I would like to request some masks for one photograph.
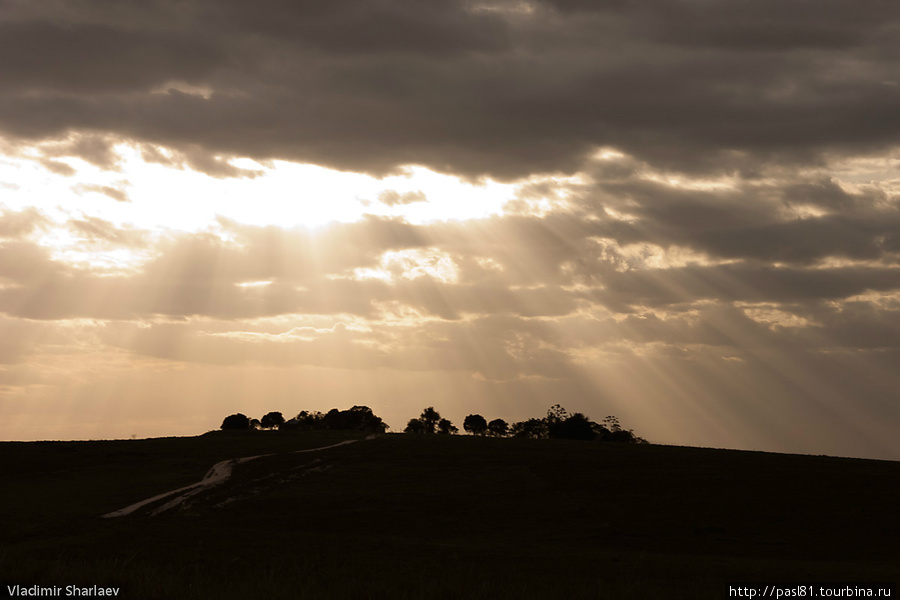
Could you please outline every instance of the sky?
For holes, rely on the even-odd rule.
[[[889,0],[345,0],[321,2],[210,0],[3,0],[0,14],[0,440],[91,439],[193,435],[217,428],[225,416],[369,406],[397,432],[429,405],[458,425],[471,412],[512,421],[541,416],[555,403],[599,421],[608,414],[655,443],[900,460],[900,54],[900,4]]]

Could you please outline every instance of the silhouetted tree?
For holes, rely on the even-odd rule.
[[[542,439],[547,437],[547,422],[543,419],[532,418],[524,421],[514,423],[511,428],[511,432],[514,437],[538,439]]]
[[[592,421],[591,420],[591,425],[593,430],[595,434],[595,438],[601,441],[607,441],[607,438],[610,433],[604,426]]]
[[[237,413],[229,416],[224,419],[220,429],[225,430],[246,430],[250,428],[250,419],[245,415],[241,413]]]
[[[646,444],[648,441],[633,434],[633,430],[626,430],[622,428],[618,419],[614,415],[609,415],[602,420],[604,426],[599,426],[602,430],[600,439],[603,441],[623,443],[639,443]]]
[[[413,418],[415,419],[410,419],[403,433],[421,434],[426,433],[426,428],[421,419]]]
[[[282,413],[273,411],[264,415],[260,421],[261,427],[265,429],[272,429],[280,427],[285,421]]]
[[[487,424],[487,428],[491,436],[503,437],[507,435],[509,431],[509,426],[505,420],[497,418],[491,421]]]
[[[322,420],[325,427],[329,429],[354,430],[380,433],[384,433],[387,427],[380,418],[376,416],[370,408],[366,406],[354,406],[348,410],[340,411],[333,409],[326,414]]]
[[[602,421],[603,426],[610,432],[614,432],[621,431],[622,429],[618,419],[612,415],[607,415]]]
[[[388,427],[381,418],[374,414],[371,408],[357,405],[345,410],[332,409],[327,413],[303,411],[284,423],[280,428],[290,430],[320,430],[324,429],[339,430],[353,430],[377,433],[384,433]]]
[[[381,433],[386,432],[387,426],[380,417],[374,414],[370,407],[357,405],[344,412],[349,413],[348,418],[348,422],[352,429]]]
[[[303,410],[297,416],[287,422],[288,428],[292,428],[302,430],[321,429],[325,428],[324,423],[324,414],[318,411],[310,412]]]
[[[559,404],[555,404],[548,409],[546,419],[545,419],[548,426],[552,425],[552,424],[561,422],[566,420],[569,416],[565,408]]]
[[[621,430],[611,432],[606,436],[605,441],[625,443],[635,443],[639,441],[630,430],[619,429]]]
[[[597,435],[594,430],[593,423],[581,413],[575,413],[562,420],[557,420],[548,424],[548,434],[551,438],[575,440],[593,440]]]
[[[425,408],[419,418],[422,423],[425,433],[433,434],[436,433],[438,423],[440,422],[441,418],[440,414],[433,407]]]
[[[259,419],[250,419],[249,427],[250,429],[257,430],[261,429],[261,423]]]
[[[454,434],[458,433],[458,428],[454,426],[450,420],[446,419],[441,419],[438,424],[437,429],[439,434]]]
[[[344,415],[337,408],[333,408],[325,414],[322,420],[322,424],[324,428],[336,430],[346,429]]]
[[[479,414],[469,414],[464,420],[463,426],[465,431],[475,435],[484,435],[488,427],[488,424],[484,417]]]

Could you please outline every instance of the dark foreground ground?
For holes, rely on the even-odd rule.
[[[897,581],[900,577],[900,463],[676,447],[441,436],[388,435],[316,453],[288,454],[290,450],[318,447],[361,435],[344,432],[220,432],[199,437],[128,441],[0,444],[0,598],[9,584],[120,587],[119,599],[219,598],[555,598],[724,598],[723,583],[731,581]],[[100,515],[199,480],[214,462],[270,452],[284,453],[238,465],[229,481],[195,497],[189,506],[150,517],[150,508],[118,519],[101,519]]]

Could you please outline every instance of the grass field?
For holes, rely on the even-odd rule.
[[[900,574],[900,463],[663,446],[445,436],[388,435],[314,453],[289,453],[363,436],[347,432],[217,432],[198,437],[127,441],[0,443],[0,475],[4,484],[0,512],[0,584],[118,586],[122,598],[721,598],[725,581],[897,581]],[[229,480],[192,498],[190,504],[152,517],[149,508],[125,517],[104,520],[101,515],[155,495],[196,482],[219,460],[276,452],[238,466]]]

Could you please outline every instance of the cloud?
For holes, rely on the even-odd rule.
[[[3,344],[0,344],[0,365],[6,365],[19,362],[29,351],[34,335],[33,327],[26,321],[16,319],[0,318],[0,336],[2,336]]]
[[[523,418],[564,397],[570,409],[618,414],[647,436],[679,443],[703,443],[798,451],[825,450],[822,440],[797,438],[771,424],[786,414],[824,431],[846,431],[841,453],[890,456],[889,435],[877,424],[893,411],[883,396],[897,384],[900,269],[882,265],[828,266],[803,262],[778,266],[760,259],[653,266],[653,256],[632,255],[612,238],[598,238],[622,223],[608,215],[586,220],[583,206],[538,216],[508,215],[473,221],[414,225],[395,218],[370,217],[357,223],[334,223],[317,229],[249,226],[222,219],[208,232],[154,236],[92,216],[69,221],[68,229],[101,254],[116,248],[140,248],[148,258],[114,274],[86,259],[75,264],[27,236],[28,226],[10,228],[23,236],[7,238],[0,249],[0,332],[6,341],[0,359],[16,372],[9,394],[60,384],[73,376],[87,381],[86,364],[117,364],[120,370],[172,368],[197,378],[268,372],[271,379],[341,376],[394,382],[381,387],[386,407],[418,397],[412,388],[394,388],[410,378],[460,378],[456,385]],[[690,234],[715,225],[701,216],[674,224]],[[714,418],[732,437],[724,439],[698,425]],[[767,209],[754,216],[738,215],[730,224],[767,222]],[[359,277],[360,269],[374,274],[387,266],[393,270],[381,276]],[[693,433],[671,434],[671,423],[679,423]],[[425,267],[450,261],[456,267],[428,271]],[[859,433],[845,430],[851,420]]]
[[[94,22],[100,15],[90,13],[90,8],[82,13],[48,5],[36,15],[0,21],[0,53],[5,57],[0,63],[0,76],[11,86],[23,91],[91,94],[145,89],[154,84],[181,79],[192,80],[208,71],[223,60],[216,48],[204,43],[198,36],[185,31],[179,33],[172,28],[150,28],[136,20],[112,24]]]
[[[401,195],[400,193],[394,190],[387,190],[380,193],[378,197],[378,201],[388,206],[406,205],[418,202],[426,202],[427,198],[423,192],[419,191],[405,193]]]
[[[729,347],[740,353],[749,346],[795,346],[813,352],[826,348],[878,348],[893,329],[895,306],[886,300],[867,300],[867,293],[887,300],[900,289],[900,268],[874,265],[810,266],[805,263],[777,267],[760,260],[651,266],[646,256],[621,261],[626,247],[598,244],[597,235],[606,233],[609,223],[587,221],[575,213],[562,212],[542,217],[506,216],[463,224],[451,222],[415,226],[398,219],[375,218],[313,230],[247,226],[220,219],[221,233],[181,234],[154,240],[144,232],[91,217],[69,221],[70,230],[100,248],[137,248],[151,251],[143,265],[111,273],[87,263],[76,266],[60,261],[34,242],[12,240],[0,247],[5,267],[0,274],[8,284],[0,288],[0,310],[13,317],[47,320],[86,318],[111,320],[196,319],[244,320],[298,315],[361,319],[373,323],[409,320],[413,331],[434,329],[422,323],[444,321],[455,348],[478,354],[493,344],[498,348],[489,362],[504,368],[467,364],[462,350],[433,362],[464,365],[483,373],[527,374],[532,367],[510,358],[508,333],[520,331],[519,352],[547,352],[554,365],[572,366],[576,353],[599,347],[615,354],[629,348]],[[373,357],[367,366],[417,364],[433,353],[404,343],[391,344],[391,362],[372,348],[385,348],[386,340],[369,339],[357,354]],[[243,347],[247,340],[216,337],[196,342],[212,351],[217,340],[230,347]],[[475,323],[503,323],[508,331],[485,329]],[[377,275],[387,264],[393,270],[381,276],[359,276],[367,270]],[[398,252],[406,259],[385,263],[382,258]],[[536,374],[559,370],[533,363]],[[429,270],[434,260],[443,270]]]
[[[900,271],[892,260],[880,263],[876,259],[895,257],[892,219],[824,217],[774,222],[775,216],[758,207],[730,213],[698,204],[693,212],[677,199],[682,210],[672,215],[636,205],[637,222],[603,218],[588,220],[580,212],[558,212],[542,217],[508,216],[472,221],[413,225],[396,218],[371,217],[355,223],[336,223],[317,229],[248,226],[220,218],[219,231],[163,237],[150,249],[147,233],[93,217],[71,220],[68,228],[93,245],[151,250],[145,263],[115,275],[83,265],[76,267],[51,258],[47,250],[33,242],[11,242],[2,247],[11,269],[5,275],[24,286],[0,290],[0,308],[34,318],[68,317],[125,318],[129,315],[210,316],[221,318],[248,318],[292,313],[375,315],[405,309],[454,321],[472,315],[508,314],[529,317],[559,317],[592,307],[627,313],[644,307],[691,306],[698,302],[804,304],[841,300],[871,291],[889,293],[900,288]],[[677,243],[700,252],[672,265],[673,253],[656,255],[661,246],[633,247],[641,238],[672,247]],[[846,258],[846,264],[812,263],[827,256]]]
[[[253,179],[263,174],[263,171],[259,170],[240,168],[230,164],[229,159],[218,156],[213,156],[201,150],[192,149],[182,153],[185,159],[185,163],[193,169],[213,177],[220,178],[248,178]]]
[[[112,223],[98,217],[86,216],[82,219],[73,219],[68,222],[69,230],[83,238],[88,242],[107,245],[140,248],[145,247],[148,242],[148,232],[131,227],[117,227]]]
[[[608,277],[608,286],[597,294],[597,298],[615,310],[627,310],[627,306],[661,306],[683,303],[690,303],[705,299],[727,302],[807,302],[842,299],[869,291],[892,291],[900,288],[900,268],[844,268],[805,270],[799,269],[721,265],[708,267],[688,267],[627,272]]]
[[[48,164],[61,164],[46,157],[76,157],[104,170],[117,171],[121,159],[115,149],[115,140],[106,137],[93,134],[83,134],[79,135],[71,135],[67,138],[59,141],[53,141],[40,145],[45,158],[40,161],[46,168]],[[59,174],[68,175],[67,171]]]
[[[651,245],[663,249],[683,248],[709,261],[754,261],[798,266],[820,264],[828,260],[879,262],[886,265],[897,263],[899,221],[896,196],[889,186],[848,186],[821,174],[772,173],[768,176],[749,179],[733,176],[723,181],[682,178],[652,170],[647,164],[625,158],[597,164],[590,172],[595,182],[572,189],[575,213],[599,223],[595,228],[599,237],[615,240],[619,246]]]
[[[833,0],[817,3],[816,11],[812,12],[802,5],[787,5],[775,2],[757,2],[739,0],[727,6],[697,2],[656,2],[654,7],[659,9],[655,19],[648,19],[649,26],[655,35],[673,43],[690,46],[742,49],[748,51],[765,51],[772,52],[811,49],[842,50],[866,44],[867,37],[877,33],[883,12],[871,4],[857,12],[848,11],[844,3]]]
[[[312,9],[274,0],[250,10],[238,2],[189,1],[176,8],[157,0],[109,13],[101,3],[43,3],[40,9],[14,1],[0,25],[7,52],[1,52],[0,132],[28,140],[88,131],[204,153],[193,162],[209,165],[215,155],[303,161],[345,169],[383,173],[411,162],[470,176],[518,177],[537,172],[575,172],[598,146],[614,146],[661,167],[689,172],[752,171],[762,165],[817,164],[826,156],[875,153],[894,145],[900,123],[895,117],[898,89],[881,83],[892,78],[898,42],[892,32],[900,12],[881,3],[826,2],[813,9],[773,1],[729,3],[729,8],[688,0],[601,3],[535,2],[527,12],[446,0],[371,2],[349,1]]]
[[[10,239],[18,239],[26,237],[32,233],[49,225],[49,220],[37,209],[33,207],[29,207],[19,211],[12,211],[0,203],[0,239],[5,238]]]
[[[398,371],[422,371],[465,372],[490,381],[509,381],[525,377],[530,378],[561,379],[572,375],[573,367],[564,352],[548,345],[535,343],[534,326],[514,318],[485,318],[466,323],[451,321],[434,321],[411,328],[408,324],[368,322],[364,328],[337,326],[324,330],[306,327],[271,333],[260,332],[257,325],[245,325],[243,331],[236,331],[233,324],[220,321],[192,321],[184,323],[159,323],[145,328],[126,323],[103,329],[101,336],[105,343],[142,355],[186,363],[229,365],[256,365],[290,367],[321,367],[356,370],[387,369]]]
[[[76,184],[72,189],[77,193],[93,192],[102,194],[107,196],[118,202],[131,202],[126,192],[119,187],[106,186],[98,184]]]
[[[39,163],[51,172],[58,175],[67,176],[71,176],[76,174],[77,170],[71,166],[63,162],[49,159],[42,159]]]

